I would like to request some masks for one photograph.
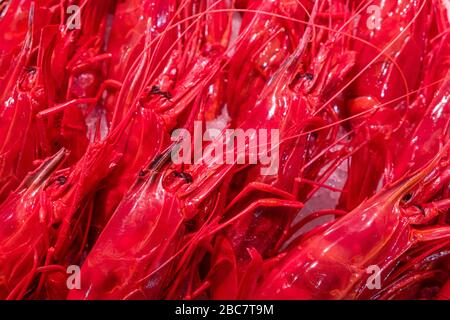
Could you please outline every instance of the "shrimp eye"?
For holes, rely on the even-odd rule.
[[[32,67],[32,66],[30,67],[26,67],[25,70],[28,74],[34,75],[37,71],[36,67]]]
[[[160,90],[159,86],[153,85],[155,86],[152,86],[151,90],[151,94],[157,94],[161,93],[161,88]]]
[[[182,179],[187,183],[189,184],[193,182],[193,177],[189,173],[183,172],[174,171],[173,174],[174,176]]]
[[[149,94],[159,95],[169,100],[173,97],[172,96],[169,92],[165,91],[162,91],[160,87],[155,85],[153,86],[152,86],[150,91]]]
[[[193,178],[190,174],[186,173],[183,173],[183,177],[182,177],[185,181],[185,182],[189,184],[192,183],[193,183]]]
[[[143,177],[149,172],[146,170],[141,170],[138,175],[139,177]]]
[[[304,76],[306,79],[312,81],[314,79],[314,75],[313,74],[308,72],[309,73],[305,73]]]
[[[60,185],[64,185],[67,181],[67,178],[65,176],[61,176],[57,178],[57,180]]]
[[[401,201],[401,203],[405,205],[406,204],[412,199],[413,195],[411,192],[408,192],[408,193],[404,195]]]

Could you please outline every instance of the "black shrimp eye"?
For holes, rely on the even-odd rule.
[[[413,194],[409,192],[410,193],[405,194],[403,198],[402,197],[402,202],[405,203],[407,203],[412,199],[413,195]]]
[[[27,73],[32,74],[32,75],[36,73],[37,71],[38,70],[34,67],[26,67],[26,69],[25,69]]]
[[[140,177],[144,177],[146,175],[148,171],[144,170],[141,170],[138,175]]]
[[[173,171],[173,175],[176,177],[181,177],[181,173],[177,171]]]
[[[185,182],[189,184],[193,182],[193,177],[189,173],[183,172],[174,171],[173,174],[176,177],[183,179]]]
[[[151,92],[153,94],[158,94],[162,91],[161,90],[158,86],[154,85],[153,87],[152,85]]]
[[[185,173],[183,173],[183,177],[182,177],[185,181],[186,183],[191,184],[193,182],[193,178],[192,175]]]
[[[60,185],[64,185],[67,181],[67,178],[65,176],[61,176],[57,178],[57,180]]]
[[[305,73],[304,76],[305,78],[311,81],[314,79],[314,75],[311,73]]]

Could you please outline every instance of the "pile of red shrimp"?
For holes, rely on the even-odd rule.
[[[450,2],[446,0],[103,0],[0,0],[0,299],[450,299]],[[228,129],[247,133],[244,148],[265,143],[250,132],[275,132],[279,142],[269,148],[278,169],[267,172],[265,164],[236,158],[238,143],[231,143],[232,162],[215,161]],[[200,161],[177,162],[173,158],[187,142],[174,132],[203,133],[212,128],[217,134],[201,145],[191,145]]]

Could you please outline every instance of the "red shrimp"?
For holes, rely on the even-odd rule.
[[[2,103],[2,113],[1,122],[5,124],[1,126],[1,133],[4,138],[0,151],[0,179],[2,186],[0,193],[0,202],[22,180],[26,173],[35,168],[34,161],[52,154],[62,146],[60,137],[65,135],[65,121],[58,115],[49,119],[43,120],[35,117],[37,113],[47,112],[46,108],[53,105],[58,98],[58,90],[63,91],[64,79],[57,85],[53,77],[66,79],[65,66],[61,61],[67,62],[64,57],[69,57],[76,44],[72,33],[61,36],[62,46],[55,45],[54,41],[60,34],[56,25],[47,25],[56,15],[56,9],[44,9],[46,4],[39,4],[35,9],[30,11],[29,31],[21,53],[17,56],[17,63],[12,70],[7,87],[14,85],[11,89],[10,97],[6,96]],[[70,148],[73,158],[77,158],[84,152],[86,145],[82,143],[66,144]],[[87,141],[87,136],[79,135],[78,141]],[[77,90],[82,92],[81,86],[77,85]],[[34,39],[36,34],[41,37],[38,40]],[[85,118],[81,119],[84,126]]]
[[[414,176],[401,179],[366,201],[325,230],[291,248],[278,264],[269,272],[255,292],[255,297],[265,299],[348,299],[357,298],[368,289],[366,283],[369,276],[368,267],[375,265],[380,268],[382,276],[388,274],[400,256],[410,248],[428,241],[443,239],[450,239],[450,228],[446,226],[431,226],[420,228],[418,226],[425,226],[436,217],[441,209],[448,209],[448,202],[425,203],[420,201],[421,193],[435,181],[440,181],[441,186],[449,182],[448,145],[425,167],[420,169]]]
[[[120,120],[135,103],[135,98],[140,96],[143,89],[147,86],[150,70],[161,72],[155,69],[156,64],[162,62],[164,55],[170,56],[169,51],[169,45],[177,41],[175,30],[166,30],[174,21],[175,10],[177,9],[175,1],[145,0],[134,0],[130,2],[119,2],[115,9],[111,27],[108,31],[110,38],[106,46],[112,55],[108,70],[108,77],[123,84],[121,90],[116,93],[110,92],[105,102],[108,122],[113,122],[113,125],[117,124]],[[147,59],[146,64],[140,62]]]
[[[47,236],[49,226],[52,221],[51,216],[41,211],[42,192],[54,171],[61,165],[67,155],[66,150],[62,150],[51,158],[44,160],[40,167],[30,174],[26,178],[16,191],[10,194],[6,201],[0,207],[0,234],[1,238],[0,253],[0,299],[21,299],[26,295],[35,277],[42,258],[47,252],[49,241]]]
[[[416,127],[410,124],[409,126],[414,128],[407,143],[401,156],[393,160],[392,168],[388,168],[393,172],[387,174],[391,179],[395,179],[407,172],[416,170],[432,158],[440,147],[450,140],[450,105],[448,101],[450,98],[450,74],[449,70],[450,62],[450,47],[449,43],[450,37],[447,33],[440,41],[437,41],[433,49],[429,54],[429,60],[426,65],[430,66],[428,74],[425,78],[423,84],[423,88],[420,92],[414,104],[424,104],[417,109],[425,111],[410,116],[415,118],[409,121],[417,123]]]
[[[10,98],[1,105],[2,110],[0,120],[0,136],[3,138],[0,144],[0,203],[4,200],[11,191],[15,189],[26,174],[34,168],[33,161],[39,158],[39,148],[35,148],[38,144],[36,125],[34,118],[35,113],[34,108],[39,109],[39,99],[27,85],[34,86],[37,70],[35,67],[31,67],[23,72],[23,77],[22,82],[18,81],[16,86],[11,94]]]
[[[387,56],[394,58],[393,62],[386,58],[371,61],[379,55],[374,48],[359,41],[354,41],[352,48],[358,52],[357,71],[363,70],[369,66],[352,84],[350,99],[355,98],[359,100],[371,100],[373,105],[391,101],[395,101],[395,105],[399,103],[396,99],[418,88],[420,84],[421,65],[415,62],[424,60],[431,31],[430,25],[431,19],[431,6],[429,2],[423,1],[411,3],[393,0],[389,1],[374,1],[370,2],[371,7],[365,3],[366,10],[363,10],[357,21],[356,32],[357,36],[373,43],[376,47],[384,49]],[[359,108],[358,103],[350,101],[350,108]],[[407,100],[409,96],[404,96],[403,101]],[[395,106],[386,105],[387,108]],[[379,16],[379,20],[375,21]]]
[[[141,95],[144,90],[155,97],[151,104],[156,104],[155,109],[158,113],[165,112],[169,127],[176,124],[173,119],[188,108],[193,96],[200,84],[207,85],[199,80],[207,75],[211,77],[215,74],[212,62],[217,54],[215,48],[226,45],[231,23],[224,19],[219,22],[207,20],[209,9],[227,7],[229,2],[220,0],[212,1],[183,1],[177,6],[175,1],[145,1],[143,14],[147,17],[147,33],[138,40],[131,40],[135,48],[129,54],[122,56],[128,60],[120,65],[128,65],[131,72],[125,75],[123,82],[125,90],[120,91],[113,106],[114,110],[113,124],[119,120],[135,102],[135,97]],[[184,106],[176,109],[171,116],[168,109],[179,105]],[[112,46],[118,46],[123,39],[119,37]],[[215,17],[224,15],[228,18],[229,14],[215,13]],[[115,77],[124,76],[123,72],[119,72]],[[138,23],[134,28],[139,29],[142,23]],[[144,60],[148,60],[147,65],[140,64]],[[205,73],[200,78],[199,73]],[[158,98],[165,99],[159,102]]]
[[[111,58],[110,54],[105,51],[105,45],[108,41],[107,37],[108,19],[114,0],[102,1],[101,5],[88,1],[82,2],[80,6],[81,20],[80,30],[76,29],[69,29],[64,14],[61,18],[60,26],[48,27],[48,31],[52,30],[53,38],[49,44],[52,50],[46,76],[46,84],[49,108],[40,112],[39,115],[46,126],[48,138],[57,146],[64,146],[71,150],[69,162],[73,163],[80,159],[87,147],[89,141],[96,138],[95,133],[99,124],[102,128],[104,138],[108,130],[104,110],[101,106],[104,91],[109,88],[116,89],[120,87],[119,83],[106,78],[105,61]]]
[[[32,38],[38,38],[42,27],[51,21],[52,17],[57,13],[53,6],[57,0],[14,1],[8,0],[0,2],[0,30],[2,30],[0,37],[0,93],[8,92],[14,81],[10,80],[16,78],[12,75],[20,71],[22,55],[20,55],[23,46],[27,44],[30,40],[29,20],[32,18],[34,26]]]
[[[221,0],[209,1],[182,1],[177,7],[174,3],[166,1],[149,6],[151,10],[143,12],[149,16],[148,25],[149,32],[136,44],[137,52],[141,51],[141,42],[145,42],[144,49],[141,55],[133,54],[126,63],[130,67],[130,71],[124,78],[124,90],[120,91],[114,104],[114,109],[113,125],[134,105],[136,96],[140,96],[143,90],[155,97],[149,104],[155,104],[154,108],[164,119],[167,123],[167,130],[172,130],[174,125],[183,126],[183,120],[178,120],[181,116],[185,117],[199,87],[209,85],[208,81],[215,75],[220,63],[217,63],[217,57],[227,45],[230,36],[231,20],[231,14],[226,12],[220,12],[208,13],[213,9],[230,8],[231,2]],[[144,66],[140,63],[146,56],[149,60],[148,65]],[[157,20],[157,27],[153,24]]]
[[[90,195],[98,188],[99,184],[115,166],[120,156],[120,149],[121,145],[117,139],[122,136],[119,129],[103,141],[91,144],[82,159],[76,164],[71,167],[52,173],[39,191],[34,210],[14,211],[13,217],[26,214],[22,219],[27,219],[24,229],[31,227],[30,223],[37,217],[45,217],[47,225],[45,229],[39,229],[40,234],[28,233],[22,235],[23,240],[27,239],[31,243],[36,243],[36,247],[30,246],[30,250],[35,250],[35,264],[44,270],[50,265],[57,265],[64,266],[79,262],[82,253],[85,248],[92,212],[86,209],[92,199]],[[53,283],[55,278],[59,276],[61,271],[49,271],[42,274],[39,286],[34,293],[38,298],[45,279],[49,280],[44,285],[43,290],[50,292],[63,293],[65,289],[57,290],[53,286],[66,289],[65,279],[62,286],[60,282]],[[44,239],[48,250],[42,251],[40,242]],[[64,296],[53,297],[49,293],[46,298],[63,298]],[[9,254],[5,254],[5,259],[14,258]],[[26,268],[29,261],[23,261],[24,266],[20,266]]]
[[[236,39],[229,51],[231,57],[227,67],[228,79],[228,87],[227,104],[234,124],[238,125],[248,116],[245,111],[250,112],[258,98],[257,93],[261,92],[265,85],[280,67],[285,59],[294,51],[304,30],[304,26],[300,24],[293,24],[291,20],[281,18],[275,14],[293,16],[306,21],[307,13],[296,1],[252,1],[243,12],[242,16],[235,14],[234,21],[237,26],[240,21],[240,28]],[[249,77],[253,81],[248,81]]]
[[[373,43],[375,47],[367,46],[364,42],[355,41],[352,47],[359,53],[354,79],[348,85],[346,115],[352,117],[361,113],[365,114],[352,119],[350,123],[355,133],[352,144],[360,148],[352,157],[352,161],[348,171],[348,176],[340,202],[340,207],[347,210],[353,209],[364,199],[374,194],[378,187],[388,161],[401,151],[408,126],[401,126],[408,112],[410,101],[414,96],[409,92],[417,92],[423,71],[422,64],[412,62],[424,60],[430,34],[431,8],[428,1],[412,3],[393,1],[382,1],[365,4],[363,12],[359,17],[356,34],[360,38]],[[363,169],[358,163],[366,163]],[[382,51],[378,53],[375,48],[381,48]]]
[[[122,2],[118,3],[115,10],[113,23],[110,32],[110,39],[107,46],[112,53],[111,65],[109,77],[118,81],[124,81],[129,69],[133,66],[134,62],[139,58],[139,54],[148,44],[143,36],[146,32],[150,32],[152,40],[158,40],[151,44],[155,53],[153,60],[154,64],[160,62],[172,43],[176,41],[176,30],[167,30],[168,27],[173,25],[175,21],[174,18],[179,9],[178,7],[183,8],[189,2],[183,1],[178,6],[176,1],[146,0],[133,0],[126,3]],[[157,73],[162,72],[158,68]],[[146,29],[150,26],[150,30]]]
[[[79,263],[88,242],[88,234],[93,216],[92,207],[93,200],[92,195],[100,186],[105,177],[109,175],[120,160],[124,147],[130,139],[135,139],[124,133],[131,124],[132,114],[130,113],[128,118],[115,129],[106,139],[92,143],[88,148],[82,159],[72,166],[52,174],[47,183],[41,192],[38,203],[40,207],[28,213],[31,218],[38,213],[49,218],[48,230],[42,230],[42,235],[47,242],[48,250],[44,253],[40,252],[35,257],[42,274],[38,279],[38,286],[34,292],[34,297],[64,298],[67,293],[66,280],[64,276],[66,267],[71,264]],[[30,241],[36,241],[36,235],[30,234]]]
[[[36,114],[48,114],[55,111],[43,110],[54,104],[56,100],[61,99],[59,91],[63,91],[65,81],[61,80],[59,84],[54,79],[66,79],[65,56],[71,56],[75,45],[83,43],[84,39],[77,42],[75,35],[77,31],[72,32],[58,31],[57,26],[49,25],[44,27],[40,21],[44,17],[51,18],[48,13],[39,18],[35,18],[40,12],[30,13],[30,19],[29,32],[16,67],[18,73],[15,85],[12,89],[11,97],[7,97],[2,107],[2,117],[1,121],[5,123],[1,130],[5,138],[0,153],[1,162],[0,173],[0,180],[5,181],[0,192],[0,201],[7,195],[9,191],[14,189],[25,174],[34,168],[34,161],[52,154],[63,145],[67,146],[71,151],[70,162],[81,157],[87,146],[88,136],[79,132],[85,132],[86,120],[86,114],[78,117],[80,109],[65,109],[65,115],[59,114],[46,119],[36,118]],[[94,95],[94,90],[92,82],[86,81],[87,75],[82,69],[90,64],[85,59],[82,65],[76,57],[81,54],[77,52],[74,56],[73,69],[77,69],[74,75],[70,75],[68,81],[68,91],[72,93],[62,98],[75,99],[71,102],[82,100],[87,96]],[[36,28],[41,32],[39,41],[33,40],[33,32]],[[70,142],[69,134],[74,128],[76,132],[76,138]],[[96,29],[85,26],[85,33],[91,32],[96,34]],[[73,125],[66,125],[65,117],[71,121]],[[54,44],[56,38],[61,40],[58,45]],[[78,121],[82,123],[81,127],[74,124]],[[86,59],[86,54],[83,50],[82,56]],[[26,123],[26,130],[22,127]]]
[[[159,276],[151,276],[145,281],[144,277],[152,272],[162,263],[166,261],[177,247],[152,248],[161,241],[157,235],[166,233],[165,229],[170,226],[180,225],[179,237],[183,235],[181,227],[182,217],[178,212],[180,206],[177,198],[162,187],[161,183],[155,182],[163,179],[164,174],[159,175],[154,167],[170,154],[170,152],[165,155],[156,157],[149,169],[141,170],[137,185],[132,188],[123,200],[100,236],[93,251],[89,255],[82,271],[93,285],[88,295],[78,297],[89,298],[99,297],[104,298],[112,297],[121,298],[158,297],[162,295],[162,284]],[[148,241],[141,243],[142,239],[138,237],[127,237],[128,244],[126,248],[135,243],[140,249],[132,254],[138,255],[143,254],[148,257],[139,262],[140,267],[135,268],[142,269],[141,273],[134,275],[129,274],[128,269],[120,267],[123,260],[120,256],[122,244],[115,241],[111,242],[107,239],[116,232],[118,224],[129,221],[128,216],[134,220],[138,218],[148,221],[154,221],[153,231],[148,230]],[[110,260],[117,259],[116,267],[124,270],[111,280],[105,272],[97,274],[94,270],[97,262],[97,247],[102,252],[106,244],[111,255]],[[180,87],[191,95],[191,100],[196,96],[185,89],[190,85],[191,79],[209,77],[209,74],[199,68],[199,72],[195,72],[185,80],[181,80]],[[121,289],[110,287],[110,292],[103,286],[109,286],[116,281],[122,282],[129,277],[135,278],[142,277],[142,281],[135,283],[131,281]],[[174,216],[170,215],[170,221],[163,223],[160,208],[168,208],[173,207]],[[183,99],[180,103],[188,103],[184,93],[179,95],[175,95],[169,100],[178,100],[178,96]],[[152,88],[148,93],[155,96],[162,95],[161,89]],[[156,262],[151,262],[152,256],[148,256],[147,252],[150,252],[155,249]],[[143,202],[137,207],[130,207],[130,203]],[[145,288],[145,282],[154,283],[152,287]],[[145,104],[149,103],[145,97],[139,101]],[[154,103],[155,99],[151,99],[149,104]],[[113,245],[115,250],[110,249]],[[141,187],[143,179],[145,181]],[[149,177],[145,178],[146,173]],[[135,226],[139,227],[140,223]],[[89,266],[94,263],[93,267]]]
[[[449,240],[442,241],[438,240],[422,244],[407,251],[399,260],[397,268],[387,276],[383,276],[381,290],[367,290],[358,297],[361,299],[428,299],[439,298],[439,293],[440,289],[445,290],[445,282],[448,278],[448,258],[450,253],[449,248]],[[448,215],[449,199],[442,199],[431,202],[434,206],[438,201],[440,206],[433,208],[438,210],[443,214]],[[433,207],[425,207],[424,210],[429,210]]]
[[[179,209],[180,205],[179,201],[175,195],[166,191],[162,185],[162,181],[166,173],[164,167],[171,153],[166,151],[162,156],[156,157],[147,168],[141,171],[137,181],[124,198],[100,236],[94,247],[86,259],[81,270],[82,277],[81,290],[74,290],[70,292],[69,299],[155,299],[160,298],[170,278],[168,277],[169,265],[150,277],[148,276],[172,255],[177,249],[184,232],[183,218]]]
[[[126,192],[133,182],[138,171],[148,159],[154,157],[162,148],[165,143],[160,138],[159,119],[149,107],[147,93],[141,92],[147,80],[144,71],[151,69],[152,64],[149,60],[148,52],[156,47],[151,45],[151,41],[163,37],[165,41],[169,41],[160,34],[168,24],[174,9],[174,3],[165,1],[134,1],[130,4],[119,3],[115,9],[114,21],[109,31],[110,37],[106,47],[112,52],[111,65],[108,76],[115,81],[124,82],[116,96],[110,93],[105,101],[108,123],[112,120],[114,114],[119,114],[114,108],[122,99],[126,99],[127,106],[120,106],[120,113],[125,113],[129,105],[132,110],[127,111],[133,114],[131,118],[127,116],[131,122],[124,134],[128,137],[123,139],[123,159],[119,162],[117,167],[107,178],[104,185],[95,196],[95,208],[96,214],[93,218],[92,240],[95,240]],[[132,29],[127,33],[120,32],[125,27]],[[151,140],[148,136],[157,137],[156,142]],[[136,54],[144,48],[144,53],[139,56]],[[154,26],[150,31],[144,32],[150,26]],[[160,21],[156,27],[155,21]],[[115,122],[119,122],[118,116]],[[111,128],[116,124],[112,123]]]
[[[167,79],[171,74],[171,68],[176,66],[170,57],[165,69],[156,80],[157,85],[151,85],[145,88],[135,105],[138,110],[133,119],[137,124],[130,127],[130,134],[135,137],[127,144],[123,159],[117,168],[105,183],[106,187],[101,190],[97,198],[100,206],[96,208],[97,213],[94,219],[99,230],[104,226],[122,198],[124,194],[131,186],[138,171],[148,159],[153,157],[168,145],[168,134],[176,124],[176,126],[191,128],[192,117],[186,118],[185,114],[179,110],[185,110],[194,104],[193,109],[206,113],[214,113],[212,110],[214,106],[204,105],[196,100],[200,89],[206,85],[217,72],[219,64],[213,61],[218,59],[214,54],[213,58],[205,57],[199,57],[189,74],[173,83]],[[162,132],[166,132],[166,138],[161,139],[158,145],[147,139],[148,135],[159,137]],[[205,46],[214,45],[218,40],[212,36],[211,43],[206,42]],[[140,69],[149,68],[143,63]],[[133,80],[133,83],[139,79],[137,74]],[[175,90],[167,91],[174,86]],[[215,30],[214,26],[207,30]],[[151,78],[145,82],[152,82]],[[145,45],[150,48],[150,43]],[[165,33],[160,37],[166,37]]]
[[[28,34],[21,51],[18,55],[14,68],[6,85],[9,89],[3,93],[0,103],[0,135],[2,139],[0,146],[0,197],[0,203],[7,197],[8,193],[16,188],[28,172],[35,169],[34,161],[49,156],[53,153],[48,151],[48,143],[41,133],[39,125],[35,118],[36,113],[45,108],[45,97],[42,78],[43,69],[39,58],[32,52],[36,46],[32,31],[40,26],[36,21],[33,6],[29,14]],[[40,48],[39,53],[45,52],[45,48]]]
[[[160,119],[155,115],[153,111],[146,108],[139,103],[137,108],[130,120],[129,128],[124,132],[121,142],[123,156],[117,164],[117,166],[106,178],[103,184],[96,193],[94,203],[94,208],[96,213],[92,221],[90,241],[95,241],[124,196],[135,180],[138,173],[148,159],[154,157],[160,153],[170,140],[168,134],[164,132]]]
[[[315,134],[303,134],[321,127],[337,118],[333,111],[320,117],[313,114],[316,108],[329,98],[328,94],[333,91],[344,81],[346,74],[352,68],[354,56],[352,52],[341,53],[339,41],[333,39],[323,45],[319,53],[320,57],[327,56],[328,65],[324,66],[317,60],[313,60],[307,73],[315,76],[313,80],[303,76],[297,85],[297,89],[291,94],[298,97],[298,103],[294,98],[283,114],[286,115],[286,120],[280,127],[280,137],[282,142],[280,146],[280,172],[274,176],[259,176],[254,167],[247,171],[245,180],[242,174],[238,175],[238,179],[244,180],[245,194],[253,184],[262,183],[289,193],[301,201],[306,201],[310,196],[309,189],[300,183],[301,179],[315,181],[319,173],[319,169],[326,165],[326,150],[336,143],[337,135],[336,128],[329,130],[322,130]],[[244,218],[234,227],[232,232],[241,237],[249,232],[246,237],[251,239],[260,232],[245,230],[251,225],[262,227],[266,225],[270,230],[265,234],[271,234],[274,230],[273,226],[286,227],[292,223],[291,219],[285,219],[288,215],[285,210],[278,210],[267,214],[267,222],[256,222],[254,218],[247,216],[247,223]],[[269,247],[276,250],[275,241],[268,236],[266,240],[266,249],[253,245],[264,257]],[[307,163],[323,153],[324,160],[318,161],[313,165],[304,170]],[[282,94],[278,93],[279,101],[289,101],[289,99],[281,98]],[[229,206],[235,205],[238,199],[233,199]],[[229,239],[235,240],[233,234],[228,234]],[[300,137],[295,140],[290,138],[296,136]],[[246,250],[246,246],[242,246],[241,250]],[[230,200],[234,195],[231,191]],[[261,214],[263,220],[265,215]]]
[[[52,245],[52,250],[46,258],[46,265],[59,265],[66,266],[80,263],[85,250],[89,251],[89,233],[95,225],[98,220],[94,219],[94,199],[93,195],[102,185],[122,160],[123,154],[129,144],[133,144],[141,141],[140,132],[130,131],[130,126],[141,128],[145,125],[156,125],[152,122],[145,124],[148,115],[141,114],[133,119],[133,112],[128,117],[108,135],[106,139],[91,144],[82,158],[73,166],[55,174],[51,184],[45,188],[45,195],[48,202],[46,209],[50,211],[53,217],[56,230]],[[52,298],[62,298],[67,292],[65,278],[61,277],[61,271],[47,272],[41,279],[43,292],[55,292],[60,295]],[[156,136],[148,145],[149,150],[157,150],[161,143]]]

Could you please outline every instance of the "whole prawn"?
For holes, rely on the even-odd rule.
[[[105,183],[105,187],[100,190],[96,200],[100,205],[96,207],[97,213],[93,220],[99,231],[106,224],[125,193],[132,185],[139,171],[149,158],[153,158],[165,148],[169,146],[169,134],[175,125],[186,128],[191,128],[194,117],[186,116],[184,111],[190,107],[199,112],[198,118],[204,117],[204,114],[214,113],[213,106],[200,102],[196,98],[199,94],[200,88],[208,83],[213,77],[217,77],[217,69],[220,63],[209,65],[213,59],[201,56],[195,61],[190,73],[178,79],[173,74],[182,74],[186,71],[177,64],[178,60],[166,55],[155,66],[164,66],[163,70],[156,79],[153,72],[146,76],[143,81],[146,85],[134,103],[133,107],[136,111],[132,119],[136,124],[130,125],[129,134],[133,137],[124,149],[124,157],[116,169],[108,178]],[[151,44],[155,39],[165,43],[170,36],[170,28],[174,26],[175,14],[185,7],[181,6],[174,14],[172,24],[170,20],[165,26],[159,26],[161,33],[154,39],[148,38],[145,46],[147,51],[155,46]],[[145,55],[134,61],[141,65],[139,69],[148,69],[154,59],[148,60]],[[204,43],[202,47],[214,46],[218,40],[214,37]],[[185,55],[191,49],[190,45],[177,45]],[[133,78],[127,76],[132,83],[138,83],[142,76],[137,73]],[[156,142],[147,140],[148,136],[156,137],[165,136]],[[156,46],[156,50],[165,52],[163,44]],[[227,38],[217,31],[217,38]],[[208,25],[208,30],[215,30],[214,25]],[[151,14],[162,14],[159,10]],[[178,39],[173,45],[181,43]],[[212,56],[217,59],[216,55]]]
[[[28,31],[20,52],[16,58],[15,64],[11,66],[10,71],[7,78],[0,81],[0,85],[3,89],[0,101],[0,135],[2,139],[0,146],[0,181],[2,186],[0,190],[0,203],[7,197],[9,193],[16,188],[28,172],[36,168],[34,161],[50,156],[53,152],[48,152],[48,141],[42,137],[39,124],[35,117],[36,113],[45,108],[45,96],[43,88],[44,84],[42,79],[43,67],[39,58],[46,49],[41,47],[36,57],[34,50],[40,42],[37,38],[35,30],[42,27],[42,21],[38,23],[36,16],[42,7],[31,6],[28,15]]]
[[[183,218],[179,210],[179,201],[175,195],[166,191],[161,184],[165,173],[164,167],[171,153],[166,152],[160,157],[154,158],[146,169],[140,172],[135,185],[129,190],[100,236],[81,269],[82,276],[81,290],[71,290],[68,299],[155,299],[161,297],[168,280],[169,265],[150,277],[147,276],[157,268],[176,251],[184,233]]]
[[[365,290],[369,290],[366,284],[369,274],[366,269],[372,265],[378,266],[383,274],[387,274],[399,257],[411,247],[428,241],[450,239],[450,230],[449,226],[432,226],[421,228],[415,226],[426,226],[442,209],[448,209],[448,201],[437,203],[425,203],[421,201],[421,195],[430,183],[437,180],[442,185],[448,184],[448,145],[425,167],[420,169],[415,175],[401,179],[363,203],[325,230],[291,248],[279,263],[275,264],[256,291],[255,297],[265,299],[350,299],[359,297]]]
[[[56,155],[43,161],[40,167],[30,174],[16,190],[12,192],[0,207],[0,233],[1,237],[0,246],[0,299],[20,299],[26,296],[38,271],[42,258],[46,253],[49,245],[48,228],[51,223],[51,216],[42,213],[40,204],[43,190],[51,177],[65,159],[68,151],[62,149]]]

